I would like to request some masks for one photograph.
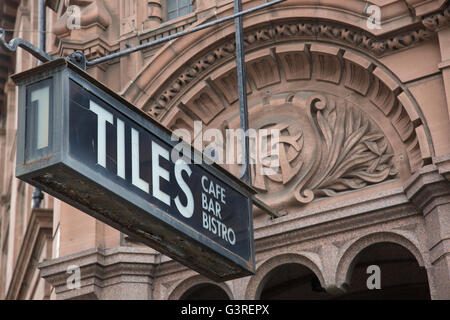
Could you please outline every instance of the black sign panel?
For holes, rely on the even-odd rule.
[[[182,160],[176,165],[171,160],[172,147],[140,126],[76,83],[71,79],[69,90],[70,101],[69,128],[69,152],[71,156],[119,185],[132,191],[150,204],[154,204],[170,215],[210,238],[224,247],[247,260],[250,256],[250,240],[248,236],[249,224],[248,217],[240,213],[248,211],[248,200],[196,164],[188,164]],[[103,130],[104,136],[97,134]],[[122,155],[122,161],[117,160]]]
[[[66,62],[58,60],[38,67],[36,71],[14,76],[23,93],[19,113],[19,144],[16,176],[40,188],[164,253],[197,271],[215,280],[226,280],[248,275],[254,273],[253,231],[252,222],[251,191],[238,180],[216,166],[191,163],[194,151],[186,158],[173,157],[173,149],[179,142],[170,140],[171,133],[138,111],[121,98],[77,68]]]

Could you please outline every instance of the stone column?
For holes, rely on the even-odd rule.
[[[161,0],[148,0],[147,3],[147,13],[146,18],[143,22],[143,30],[154,27],[162,23],[162,18],[163,16],[162,11]]]
[[[421,209],[424,216],[424,225],[427,236],[427,245],[431,267],[427,270],[430,289],[432,299],[450,299],[450,183],[445,177],[450,178],[450,155],[438,158],[434,158],[434,164],[426,166],[421,169],[412,176],[405,184],[405,191],[408,198]]]
[[[447,101],[448,113],[450,118],[450,4],[446,4],[448,5],[442,11],[428,16],[423,19],[423,24],[429,29],[437,33],[439,44],[441,56],[441,62],[438,66],[442,73]]]

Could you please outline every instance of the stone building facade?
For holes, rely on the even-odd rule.
[[[14,178],[17,105],[17,89],[8,75],[35,67],[37,60],[21,50],[13,54],[0,51],[0,206],[0,299],[317,299],[388,298],[450,299],[450,3],[444,0],[320,0],[287,0],[282,4],[247,15],[244,22],[250,126],[257,129],[275,127],[281,130],[280,166],[276,175],[263,177],[253,168],[253,186],[266,204],[283,213],[282,217],[272,219],[264,212],[254,208],[256,275],[222,283],[215,283],[66,204],[45,194],[41,208],[31,208],[32,187]],[[87,69],[88,73],[172,130],[182,128],[193,131],[194,120],[202,121],[204,128],[239,128],[239,120],[234,37],[234,24],[229,22]],[[47,52],[54,56],[65,56],[81,49],[89,60],[156,39],[233,13],[233,0],[96,0],[48,0],[47,5]],[[37,45],[37,0],[7,0],[0,3],[0,26],[14,31],[7,34],[8,38],[21,37]],[[379,268],[382,288],[370,290],[371,265]],[[66,9],[75,4],[80,10],[79,28],[70,28],[73,17]],[[372,4],[379,8],[380,24],[374,27],[369,8]],[[80,287],[68,285],[76,270],[80,273]],[[261,0],[244,0],[243,7],[249,8],[266,2]],[[237,175],[240,167],[228,165],[226,169]]]

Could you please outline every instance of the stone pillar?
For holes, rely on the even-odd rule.
[[[161,0],[148,0],[147,3],[147,11],[146,18],[143,22],[143,30],[154,27],[162,23],[162,11]]]
[[[38,265],[42,277],[55,288],[57,300],[70,299],[133,300],[147,300],[154,299],[154,275],[161,255],[154,250],[149,248],[125,247],[118,247],[110,249],[91,249],[79,252],[74,254],[43,262]]]
[[[438,36],[441,52],[441,56],[442,62],[438,66],[442,73],[444,85],[449,116],[450,118],[450,27],[446,28],[438,32]]]
[[[432,299],[450,299],[450,183],[445,177],[450,177],[450,155],[444,157],[434,158],[434,164],[426,166],[421,169],[412,176],[405,184],[405,191],[408,198],[421,209],[424,216],[424,225],[427,236],[427,245],[431,267],[427,269],[430,291]]]
[[[216,16],[217,10],[219,7],[224,5],[229,4],[229,2],[223,1],[222,2],[215,0],[204,0],[198,1],[194,0],[192,3],[193,5],[193,9],[196,12],[199,19],[207,18],[212,16]]]
[[[439,12],[428,16],[424,18],[423,23],[428,29],[437,33],[439,44],[441,56],[441,62],[438,66],[442,73],[447,101],[448,113],[450,118],[450,4],[447,4],[446,8]]]

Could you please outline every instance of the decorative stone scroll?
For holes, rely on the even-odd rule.
[[[309,203],[316,197],[333,196],[341,192],[358,189],[394,178],[398,172],[392,160],[394,155],[392,149],[383,133],[359,110],[340,104],[322,95],[314,95],[309,98],[308,104],[311,109],[311,117],[315,128],[320,134],[319,151],[314,160],[316,164],[312,169],[311,179],[307,182],[301,181],[295,189],[295,198],[302,203]]]
[[[263,108],[269,109],[266,113],[266,118],[255,115],[252,127],[268,129],[278,128],[280,132],[279,149],[279,166],[270,168],[277,174],[267,175],[259,175],[261,164],[253,164],[253,186],[260,191],[261,196],[267,195],[277,197],[277,193],[282,194],[285,189],[292,190],[291,194],[299,203],[306,204],[317,198],[334,196],[344,192],[360,189],[364,187],[397,178],[399,172],[394,161],[394,150],[385,135],[368,115],[345,99],[331,94],[304,91],[296,94],[285,94],[285,102],[252,110],[252,114],[261,114]],[[283,95],[278,95],[274,100],[278,102]]]

